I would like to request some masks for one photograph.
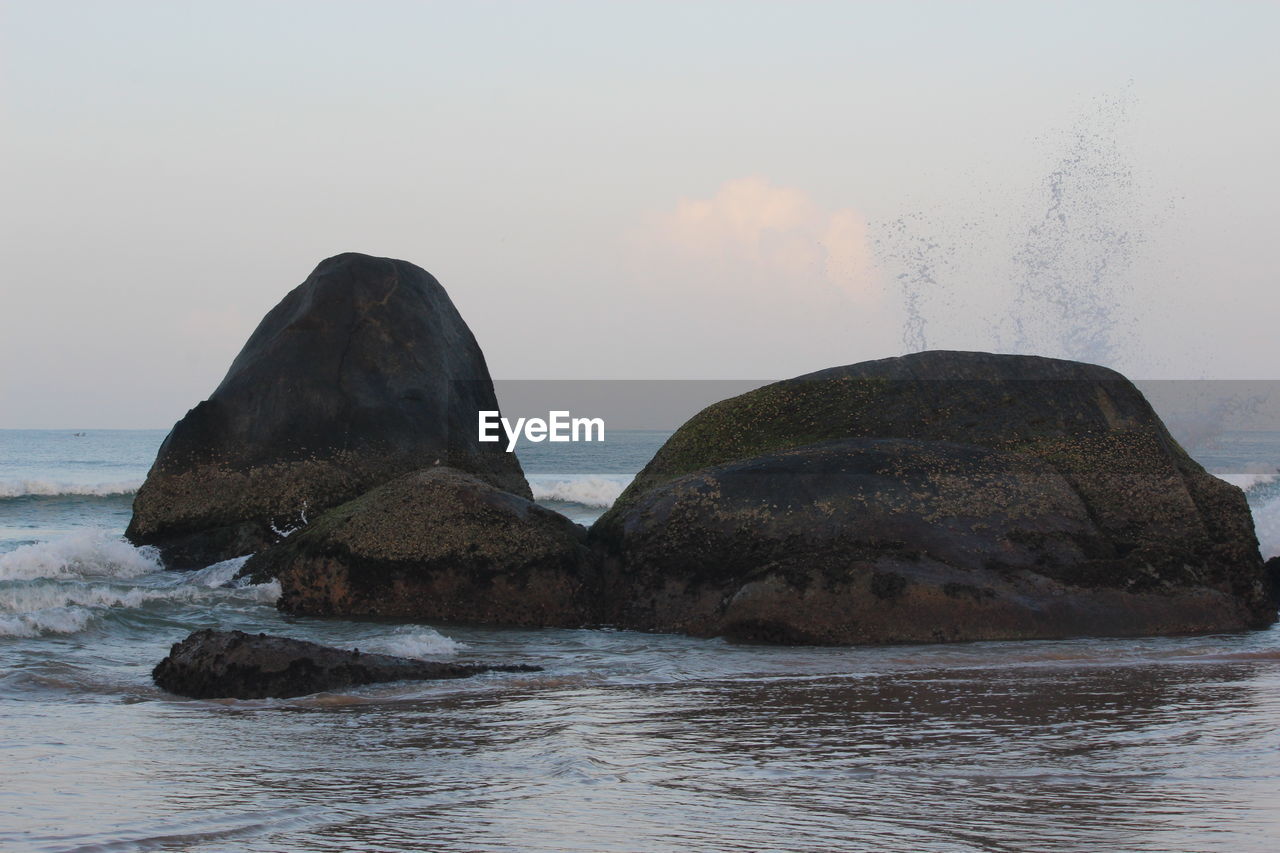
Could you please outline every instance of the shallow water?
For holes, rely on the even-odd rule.
[[[273,610],[274,586],[229,588],[236,561],[189,573],[161,572],[151,556],[117,539],[128,513],[128,496],[95,495],[83,468],[77,478],[41,470],[24,479],[73,483],[75,493],[0,498],[0,677],[0,851],[250,850],[643,851],[653,850],[1271,851],[1280,843],[1280,630],[1204,637],[851,648],[781,648],[615,631],[527,631],[290,618]],[[484,675],[470,680],[385,685],[291,700],[189,702],[158,691],[148,674],[170,645],[200,626],[268,631],[364,649],[450,660],[540,663],[544,673]],[[586,518],[600,511],[600,481],[625,480],[626,471],[559,459],[560,471],[525,460],[535,484],[552,504]],[[1276,482],[1260,475],[1250,485],[1256,516],[1274,506]],[[1265,441],[1249,453],[1265,456],[1278,446]]]
[[[863,649],[777,649],[626,632],[443,629],[463,645],[450,658],[541,662],[547,672],[434,684],[394,685],[288,701],[183,701],[161,694],[145,678],[155,654],[105,660],[92,634],[56,640],[41,654],[23,655],[1,686],[5,775],[3,849],[402,850],[1058,850],[1270,850],[1280,837],[1276,790],[1280,787],[1280,633],[1124,642],[1091,640]],[[266,614],[255,626],[361,645],[397,629],[375,625],[274,624]]]

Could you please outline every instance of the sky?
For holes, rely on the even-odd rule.
[[[1034,353],[1108,363],[1136,378],[1274,379],[1280,349],[1274,232],[1280,217],[1279,4],[1262,2],[523,2],[0,2],[0,428],[166,428],[211,392],[261,317],[324,258],[347,250],[407,259],[436,274],[471,327],[496,379],[769,379],[931,347]]]

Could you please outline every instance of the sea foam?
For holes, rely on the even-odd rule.
[[[0,580],[22,580],[38,578],[82,578],[103,577],[126,578],[157,572],[163,569],[158,552],[149,546],[135,547],[104,530],[89,530],[72,534],[52,541],[22,546],[0,556]]]
[[[1280,556],[1280,494],[1253,507],[1253,513],[1256,533],[1259,540],[1261,552],[1264,559]]]
[[[530,477],[530,486],[535,500],[574,503],[594,507],[607,508],[613,504],[631,481],[631,476],[597,476],[565,477],[548,476],[540,477]]]
[[[453,654],[461,648],[466,648],[465,644],[452,639],[428,627],[418,626],[405,626],[394,632],[355,644],[365,651],[384,653],[400,657],[417,658],[435,657]]]
[[[234,577],[249,556],[223,561],[197,571],[182,573],[160,573],[161,566],[151,549],[133,547],[100,531],[22,548],[0,557],[0,637],[35,637],[53,634],[73,634],[87,629],[100,615],[113,610],[135,610],[156,602],[212,606],[228,601],[271,606],[282,593],[277,581],[256,585]]]
[[[1216,473],[1217,477],[1240,488],[1246,492],[1250,492],[1261,486],[1265,486],[1280,480],[1280,473],[1273,469],[1253,472]]]
[[[185,582],[167,586],[115,584],[90,584],[85,582],[44,579],[0,585],[0,613],[32,613],[70,607],[97,609],[121,608],[134,609],[159,601],[186,603],[213,602],[229,598],[272,604],[279,596],[280,588],[277,582],[257,585],[208,585],[186,578]]]
[[[152,590],[139,587],[119,588],[103,585],[73,585],[51,582],[20,584],[0,589],[0,610],[20,614],[48,613],[61,608],[136,608],[151,600],[174,598],[176,590]],[[190,593],[179,593],[180,597],[191,598]]]
[[[34,637],[50,634],[67,634],[79,632],[87,626],[92,618],[91,612],[81,607],[57,607],[48,609],[12,614],[0,614],[0,636],[24,638]]]
[[[95,483],[80,483],[41,479],[18,479],[14,480],[0,480],[0,498],[79,496],[111,497],[133,495],[142,484],[142,480],[130,480]]]
[[[235,576],[252,555],[250,554],[229,559],[212,564],[202,569],[192,572],[185,576],[184,582],[209,588],[227,587],[236,585],[234,581]]]

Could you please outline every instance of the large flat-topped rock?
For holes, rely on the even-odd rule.
[[[773,384],[708,407],[679,428],[591,532],[624,603],[614,621],[636,627],[798,642],[885,642],[1198,632],[1266,627],[1275,621],[1248,504],[1242,491],[1209,474],[1179,447],[1138,389],[1119,373],[1099,366],[1039,357],[938,351],[839,367]]]

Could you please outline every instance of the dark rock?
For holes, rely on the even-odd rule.
[[[1280,556],[1269,558],[1264,567],[1266,581],[1270,596],[1273,604],[1280,606]]]
[[[327,259],[263,319],[214,393],[174,425],[137,497],[127,536],[133,543],[159,546],[170,568],[190,568],[255,551],[279,539],[272,526],[282,531],[408,471],[441,464],[465,470],[498,487],[525,497],[530,493],[517,459],[500,443],[477,442],[477,411],[498,409],[482,351],[442,287],[429,273],[407,262],[350,253]]]
[[[1092,517],[1071,483],[1044,460],[969,445],[889,439],[853,439],[814,445],[705,469],[651,489],[616,516],[616,552],[626,568],[616,621],[631,627],[775,642],[838,644],[1058,637],[1084,634],[1135,635],[1241,629],[1268,623],[1223,585],[1206,581],[1207,567],[1186,565],[1155,552],[1123,554]]]
[[[1267,599],[1251,516],[1242,491],[1208,474],[1178,446],[1137,389],[1119,374],[1101,367],[1042,358],[949,352],[931,352],[829,370],[769,386],[711,406],[679,429],[590,533],[616,579],[610,597],[619,622],[637,627],[790,642],[914,642],[934,640],[1178,633],[1263,627],[1275,621],[1275,609]]]
[[[153,680],[163,690],[193,698],[284,698],[369,684],[394,681],[462,678],[489,671],[534,672],[542,668],[528,665],[506,666],[470,665],[432,662],[338,649],[310,642],[264,634],[252,635],[237,631],[200,630],[172,646],[170,654],[153,669]]]
[[[283,588],[278,607],[286,612],[317,615],[370,616],[432,621],[541,626],[579,626],[589,621],[593,603],[591,554],[584,544],[586,530],[560,515],[457,470],[440,467],[405,475],[322,515],[306,528],[249,560],[242,572],[260,581],[276,577]]]

